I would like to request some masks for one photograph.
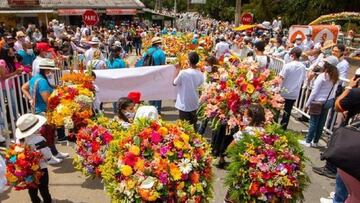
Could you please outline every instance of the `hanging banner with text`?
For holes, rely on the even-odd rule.
[[[176,94],[177,88],[173,86],[173,82],[175,71],[175,65],[165,65],[163,66],[158,66],[134,68],[118,69],[94,70],[96,77],[95,84],[99,87],[99,92],[96,93],[98,97],[101,102],[113,102],[118,100],[119,98],[127,96],[129,92],[137,91],[141,93],[141,100],[163,100],[170,99],[172,100],[176,98]]]

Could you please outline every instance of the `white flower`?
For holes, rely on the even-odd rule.
[[[20,153],[24,151],[24,148],[17,146],[16,146],[14,150],[15,150],[16,153]]]
[[[149,177],[145,179],[141,184],[139,188],[142,189],[150,189],[154,186],[156,179],[153,177]]]
[[[191,165],[190,160],[186,159],[182,159],[180,165],[179,163],[179,167],[180,171],[184,174],[187,174],[191,172],[192,168],[192,163]]]
[[[253,79],[254,77],[254,75],[252,71],[248,71],[248,73],[246,75],[247,80],[249,81]]]
[[[65,117],[64,120],[64,127],[67,129],[73,129],[74,128],[74,124],[72,119],[69,115],[68,117]]]

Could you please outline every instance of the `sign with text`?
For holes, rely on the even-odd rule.
[[[8,0],[9,7],[10,6],[22,7],[31,6],[38,6],[40,5],[40,1],[38,0]]]
[[[191,0],[191,4],[206,4],[206,0]]]
[[[241,17],[241,22],[243,25],[247,25],[252,24],[253,20],[253,14],[248,12],[244,13],[243,13]]]
[[[93,10],[86,10],[82,16],[83,21],[85,25],[91,26],[96,25],[99,21],[99,17],[97,13]]]

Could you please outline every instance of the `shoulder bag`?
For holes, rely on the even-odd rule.
[[[330,95],[332,92],[335,85],[333,85],[325,101],[324,102],[320,101],[312,101],[309,106],[309,115],[313,116],[317,116],[321,114],[324,108],[324,105],[328,100],[330,96]]]

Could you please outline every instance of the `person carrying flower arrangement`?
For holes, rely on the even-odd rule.
[[[261,105],[257,104],[251,104],[249,108],[247,108],[244,114],[243,118],[243,122],[246,126],[243,130],[238,132],[233,135],[235,143],[241,140],[243,134],[245,133],[249,134],[253,134],[256,132],[264,132],[264,127],[263,129],[265,122],[265,111],[263,107]]]
[[[22,91],[24,95],[29,101],[33,109],[35,114],[40,115],[44,115],[47,109],[48,105],[48,100],[50,95],[53,91],[53,87],[49,84],[49,78],[52,78],[53,71],[56,70],[54,60],[49,59],[45,59],[40,62],[39,68],[40,68],[39,72],[35,75],[26,83],[22,87]],[[69,154],[60,152],[56,149],[55,142],[55,129],[49,125],[45,125],[42,129],[42,135],[44,135],[48,145],[50,148],[54,156],[52,158],[48,163],[51,164],[56,164],[61,163],[63,158],[69,157]],[[65,133],[61,138],[59,133],[64,131],[60,129],[58,131],[58,136],[59,140],[65,136]]]
[[[123,97],[118,100],[117,105],[118,115],[113,118],[120,123],[123,127],[128,128],[129,128],[134,119],[135,115],[135,104],[132,100],[127,97]]]
[[[40,166],[42,174],[38,188],[29,188],[28,191],[32,203],[41,203],[39,202],[47,203],[51,203],[52,199],[49,190],[49,176],[47,166],[47,161],[51,160],[52,156],[51,150],[47,145],[44,137],[40,135],[40,130],[43,125],[46,124],[47,120],[44,116],[31,114],[24,114],[17,120],[16,125],[16,130],[15,134],[17,139],[24,140],[24,144],[31,146],[32,150],[38,151],[42,154],[43,158],[40,163]],[[43,201],[38,197],[38,192],[39,190]]]
[[[175,107],[179,110],[179,114],[180,120],[184,120],[188,122],[193,125],[195,130],[197,129],[197,112],[199,105],[199,95],[198,90],[200,86],[204,83],[204,77],[202,73],[198,69],[197,65],[199,61],[199,55],[195,52],[190,52],[188,55],[190,68],[184,70],[180,70],[180,66],[178,65],[176,66],[175,79],[174,77],[173,85],[178,87],[178,91],[177,96]]]

